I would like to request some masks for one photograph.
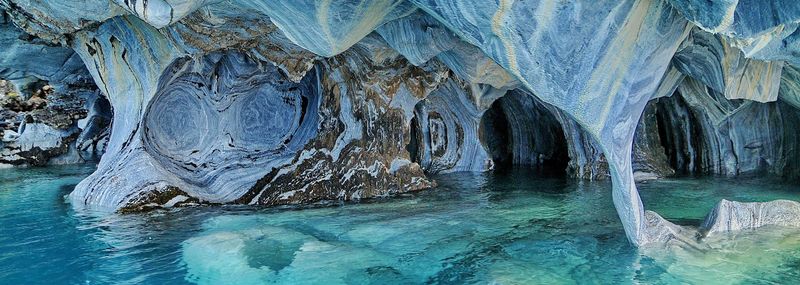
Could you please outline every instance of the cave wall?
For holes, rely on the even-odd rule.
[[[13,24],[11,15],[4,9],[0,9],[0,49],[2,53],[0,60],[0,168],[10,166],[42,166],[46,165],[78,163],[95,160],[103,153],[105,142],[108,136],[110,119],[110,107],[95,85],[83,62],[72,49],[58,45],[27,34]]]
[[[693,171],[733,175],[762,172],[792,176],[796,156],[795,109],[799,103],[796,36],[800,11],[794,1],[704,1],[682,0],[566,1],[396,0],[273,1],[161,0],[144,1],[62,0],[0,0],[11,21],[26,33],[49,44],[73,49],[113,108],[113,128],[97,171],[79,185],[70,197],[77,206],[130,210],[187,203],[235,203],[274,204],[310,203],[326,199],[357,199],[420,189],[433,185],[425,173],[492,170],[505,154],[512,164],[543,164],[555,160],[566,167],[569,176],[593,179],[609,176],[613,184],[613,200],[629,240],[638,246],[662,239],[666,226],[654,212],[646,215],[634,181]],[[554,147],[561,131],[567,148]],[[484,130],[484,118],[493,118]],[[504,123],[511,130],[499,133]]]
[[[660,99],[657,104],[659,121],[664,129],[668,154],[671,165],[681,173],[730,176],[745,175],[769,174],[791,179],[796,177],[796,171],[791,166],[796,159],[797,114],[798,110],[783,102],[760,103],[747,100],[726,100],[724,95],[693,79],[687,79],[674,96]]]
[[[95,32],[80,34],[74,45],[85,59],[93,61],[89,68],[101,81],[106,92],[120,95],[109,99],[116,106],[114,132],[108,148],[114,151],[103,157],[97,172],[79,184],[71,196],[82,204],[94,207],[123,207],[129,210],[179,203],[218,203],[229,202],[273,205],[311,202],[327,199],[355,199],[426,188],[432,185],[419,166],[410,162],[406,146],[410,138],[408,122],[416,102],[442,87],[448,76],[446,69],[438,62],[416,68],[390,48],[377,36],[369,36],[340,55],[314,62],[315,57],[287,42],[268,22],[251,29],[252,41],[242,38],[217,53],[218,47],[193,45],[193,41],[202,30],[196,27],[211,24],[202,20],[171,26],[169,32],[158,31],[135,17],[112,18]],[[202,36],[222,39],[231,38],[224,28],[218,33],[207,33]],[[116,173],[136,169],[141,175],[116,178]]]
[[[416,126],[419,131],[419,163],[425,171],[431,174],[466,171],[483,171],[493,168],[493,163],[479,140],[479,132],[481,113],[471,99],[472,90],[467,86],[454,80],[450,80],[415,106],[414,116],[418,125]]]

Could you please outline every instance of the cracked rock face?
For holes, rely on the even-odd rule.
[[[202,203],[239,203],[273,205],[367,198],[426,188],[435,184],[427,175],[460,171],[482,171],[525,164],[585,179],[610,179],[613,184],[613,201],[629,240],[639,246],[684,235],[677,226],[644,209],[635,181],[689,173],[736,175],[767,173],[793,179],[800,177],[797,127],[800,122],[800,80],[797,33],[800,8],[794,1],[588,0],[554,1],[414,0],[250,1],[187,0],[115,1],[92,0],[70,1],[0,0],[5,20],[31,36],[19,48],[36,40],[50,61],[65,59],[54,66],[17,64],[19,72],[0,69],[0,74],[45,74],[48,82],[64,82],[74,62],[81,63],[110,104],[87,98],[90,111],[77,124],[76,146],[81,150],[104,137],[101,124],[114,120],[105,153],[96,172],[79,184],[70,196],[77,207],[134,211],[152,207]],[[29,133],[37,138],[51,137],[44,131]],[[26,49],[16,48],[6,54],[25,54]],[[24,39],[18,30],[6,39]]]

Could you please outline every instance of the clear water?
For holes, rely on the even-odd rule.
[[[0,284],[253,284],[261,283],[294,284],[304,283],[333,284],[495,283],[502,284],[626,284],[630,283],[667,284],[794,283],[800,281],[800,230],[773,228],[740,233],[707,241],[714,249],[702,252],[667,249],[634,250],[628,244],[612,206],[609,184],[538,178],[529,172],[519,171],[503,174],[456,174],[438,177],[440,188],[395,198],[301,209],[257,209],[245,207],[200,207],[133,215],[98,215],[74,212],[64,198],[74,186],[94,169],[90,166],[0,171]],[[721,179],[674,179],[639,184],[645,206],[680,224],[697,225],[718,200],[765,201],[779,198],[800,200],[800,188],[764,180],[736,181]]]

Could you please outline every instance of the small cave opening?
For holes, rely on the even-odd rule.
[[[419,122],[416,116],[413,116],[410,122],[409,134],[410,136],[406,149],[409,153],[409,156],[412,163],[421,163],[420,154],[420,148],[422,144],[421,140],[423,137],[420,130]]]
[[[549,176],[562,177],[566,175],[569,158],[566,140],[562,126],[553,113],[545,107],[544,103],[537,101],[532,95],[521,92],[512,91],[494,102],[481,118],[479,136],[495,166],[495,170],[500,171],[527,168],[543,176]]]
[[[676,92],[673,96],[660,98],[655,101],[655,123],[660,143],[669,165],[675,172],[674,174],[680,176],[700,174],[704,172],[704,168],[702,160],[703,144],[703,132],[701,124],[679,93]]]
[[[510,169],[513,165],[513,159],[511,143],[512,143],[512,131],[505,113],[500,103],[496,101],[484,114],[481,120],[481,126],[480,138],[483,141],[489,156],[494,163],[496,169]]]

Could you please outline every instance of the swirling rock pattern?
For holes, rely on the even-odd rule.
[[[340,57],[331,58],[309,69],[307,64],[283,64],[292,61],[305,63],[307,54],[274,40],[258,49],[246,39],[225,51],[205,53],[200,57],[189,56],[192,36],[203,31],[199,28],[207,19],[190,17],[192,25],[178,24],[169,32],[161,33],[136,18],[116,18],[96,32],[82,34],[75,46],[83,56],[95,62],[93,72],[99,75],[106,91],[116,94],[126,90],[128,97],[111,97],[112,104],[129,108],[115,108],[114,120],[127,122],[116,126],[108,148],[115,151],[104,157],[97,172],[80,184],[72,195],[77,204],[97,208],[123,208],[127,211],[163,205],[177,195],[193,197],[192,202],[226,202],[268,204],[285,204],[334,199],[356,199],[424,188],[431,185],[418,166],[406,159],[407,129],[405,115],[413,113],[413,105],[400,102],[418,101],[437,87],[446,74],[440,65],[425,66],[426,71],[412,66],[375,37],[363,40]],[[264,33],[267,40],[281,39],[267,26],[252,30],[255,34]],[[108,179],[123,170],[136,169],[141,176]],[[136,48],[141,37],[160,53],[149,55],[147,49]],[[208,37],[229,37],[228,33],[202,33]],[[119,81],[124,75],[139,79],[132,81]],[[281,63],[267,61],[283,56]],[[135,67],[125,71],[117,66]]]
[[[414,7],[401,0],[327,0],[323,1],[309,0],[300,0],[296,1],[240,1],[241,5],[260,11],[269,16],[273,23],[281,29],[286,36],[296,44],[319,55],[328,57],[341,53],[365,37],[379,26],[391,20],[407,15],[413,11]]]
[[[440,173],[464,171],[482,171],[492,168],[492,162],[479,142],[479,129],[481,113],[474,104],[464,87],[453,81],[448,81],[447,83],[435,91],[424,101],[416,106],[415,117],[418,124],[419,135],[418,139],[422,151],[418,152],[420,165],[427,171],[431,173]]]
[[[590,178],[610,176],[614,187],[614,203],[630,242],[640,246],[680,234],[655,213],[645,212],[635,186],[635,173],[669,173],[665,161],[676,171],[698,171],[734,175],[765,171],[790,177],[797,174],[797,123],[798,87],[798,1],[719,0],[529,1],[436,0],[220,1],[153,0],[149,1],[58,1],[0,0],[10,19],[28,33],[74,48],[113,107],[114,128],[98,170],[70,194],[76,204],[118,209],[132,205],[164,204],[178,195],[199,201],[274,204],[312,202],[324,199],[359,199],[432,186],[419,165],[432,172],[491,169],[494,138],[481,138],[480,121],[504,95],[519,93],[532,95],[543,104],[506,104],[515,130],[517,163],[549,156],[548,137],[530,127],[531,117],[543,118],[545,128],[558,129],[550,115],[560,124],[567,146],[569,175]],[[659,152],[658,145],[666,145],[665,155],[650,155]]]
[[[674,57],[674,64],[681,72],[702,82],[716,91],[724,94],[727,99],[747,99],[760,102],[771,102],[777,100],[783,62],[779,61],[773,62],[765,62],[746,58],[742,51],[733,47],[723,38],[696,29],[684,43],[685,47],[679,50]]]
[[[198,60],[180,59],[168,68],[162,76],[156,94],[147,108],[144,118],[143,142],[146,151],[157,159],[164,168],[199,189],[216,189],[215,193],[203,193],[203,198],[215,201],[226,198],[215,197],[217,193],[225,193],[233,198],[241,196],[246,188],[230,194],[226,193],[240,186],[232,187],[224,184],[258,174],[274,167],[275,161],[285,160],[292,156],[316,135],[320,94],[316,74],[311,74],[298,83],[292,82],[282,76],[276,67],[268,63],[256,61],[239,52],[211,53]]]
[[[704,29],[717,33],[723,33],[738,37],[752,37],[777,26],[784,24],[796,22],[800,17],[800,3],[789,0],[773,0],[769,1],[751,0],[714,0],[710,1],[700,0],[668,0],[671,4],[690,20]]]
[[[732,176],[740,174],[764,172],[783,175],[793,171],[784,167],[785,163],[795,157],[792,137],[796,136],[794,129],[795,121],[790,118],[797,110],[776,102],[761,104],[750,101],[728,101],[719,93],[691,79],[686,81],[679,89],[680,96],[676,96],[665,101],[675,105],[661,107],[665,114],[669,114],[664,124],[669,125],[666,129],[678,136],[675,140],[680,142],[668,145],[685,148],[669,151],[669,153],[686,156],[675,160],[683,161],[677,168],[688,169],[692,172],[719,174]]]

